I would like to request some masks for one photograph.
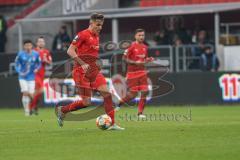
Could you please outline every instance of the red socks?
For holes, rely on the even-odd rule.
[[[110,116],[112,120],[112,124],[116,123],[115,122],[114,113],[115,112],[113,107],[113,103],[112,100],[111,95],[104,97],[104,104],[105,112],[106,112],[108,116]],[[82,100],[77,100],[79,101],[76,101],[68,105],[62,107],[62,112],[65,113],[66,113],[87,107],[87,106],[84,105]]]
[[[67,113],[73,111],[75,111],[82,108],[83,108],[87,107],[84,105],[82,100],[77,100],[79,101],[76,101],[67,105],[62,107],[62,111],[63,113]]]
[[[40,97],[41,99],[41,94],[43,93],[38,93],[40,94],[35,95],[33,99],[30,104],[30,110],[37,109],[37,102],[38,104]]]
[[[114,115],[115,111],[114,111],[112,99],[111,95],[104,97],[104,105],[105,111],[110,118],[111,116],[112,122],[113,125],[115,123],[115,119]]]
[[[138,114],[142,114],[145,106],[146,101],[146,97],[141,97],[138,105]]]

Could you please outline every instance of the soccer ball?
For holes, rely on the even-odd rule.
[[[96,123],[97,127],[100,129],[105,130],[109,128],[112,124],[112,121],[110,117],[106,114],[102,115],[101,114],[98,118],[97,116]]]

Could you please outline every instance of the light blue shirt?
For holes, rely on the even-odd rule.
[[[23,79],[29,81],[31,81],[35,79],[35,75],[34,71],[37,70],[39,70],[41,66],[41,62],[40,58],[39,53],[33,50],[32,51],[31,53],[27,53],[26,51],[19,51],[17,56],[15,60],[15,69],[19,76],[19,79]]]

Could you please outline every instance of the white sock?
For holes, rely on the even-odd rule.
[[[25,113],[25,115],[29,115],[30,111],[29,106],[30,102],[30,98],[27,96],[22,96],[22,101]]]

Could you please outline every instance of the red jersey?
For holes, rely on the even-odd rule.
[[[35,48],[34,50],[38,52],[40,57],[42,61],[42,63],[41,67],[37,73],[36,72],[36,76],[41,77],[39,78],[44,79],[45,74],[45,70],[46,62],[44,62],[44,59],[51,60],[52,60],[51,54],[50,54],[49,50],[45,49],[41,49]]]
[[[92,65],[90,64],[95,63],[97,58],[98,58],[99,48],[99,36],[96,34],[92,32],[88,29],[85,29],[77,34],[77,35],[72,42],[72,46],[73,45],[77,47],[77,55],[86,63]],[[74,67],[78,67],[80,66],[76,61]]]
[[[145,44],[141,43],[133,42],[129,48],[125,51],[125,55],[127,59],[137,62],[137,61],[142,62],[144,62],[149,54],[147,52],[148,48]],[[127,78],[133,78],[140,77],[144,75],[146,75],[147,72],[144,65],[128,64],[127,71]]]

